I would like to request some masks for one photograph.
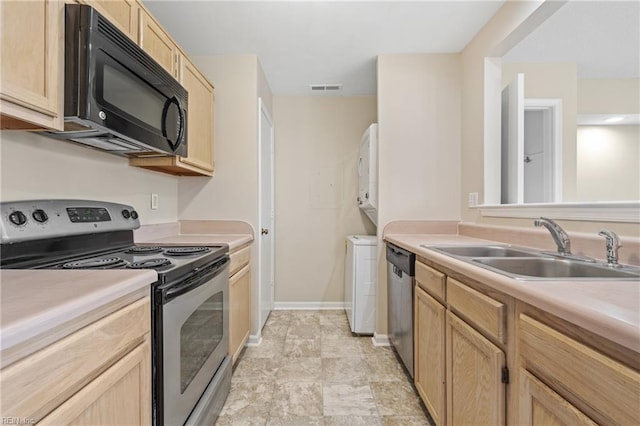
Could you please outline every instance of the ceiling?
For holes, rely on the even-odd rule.
[[[620,78],[640,78],[640,1],[579,1],[573,0],[564,5],[503,57],[503,62],[577,63],[578,78],[585,79]]]
[[[462,1],[196,1],[145,0],[144,4],[189,55],[257,54],[273,94],[279,95],[311,95],[310,84],[342,84],[342,90],[330,93],[341,95],[371,95],[376,93],[376,58],[378,54],[393,53],[443,53],[460,52],[502,5],[505,0],[485,1],[480,0]]]

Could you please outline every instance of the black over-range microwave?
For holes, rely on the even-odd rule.
[[[89,5],[65,5],[65,77],[64,104],[65,126],[63,132],[48,132],[51,136],[76,142],[116,154],[127,156],[138,156],[156,153],[187,156],[187,115],[188,93],[175,78],[122,32]]]

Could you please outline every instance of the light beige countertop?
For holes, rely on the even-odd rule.
[[[385,240],[397,245],[433,262],[456,271],[513,297],[640,353],[640,283],[636,281],[570,280],[547,280],[525,281],[513,279],[443,254],[420,247],[422,245],[503,243],[450,234],[391,234],[383,236]]]
[[[229,247],[230,252],[254,240],[250,234],[177,234],[179,235],[166,236],[161,238],[146,240],[138,244],[152,245],[150,244],[165,245],[204,245],[227,244]]]
[[[0,275],[0,350],[3,366],[35,351],[128,304],[144,295],[150,294],[150,285],[157,280],[157,272],[150,270],[94,270],[90,271],[74,270],[1,270]]]

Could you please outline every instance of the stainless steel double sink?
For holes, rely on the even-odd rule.
[[[421,247],[438,252],[492,271],[520,280],[619,280],[640,281],[640,268],[619,265],[615,267],[610,266],[604,263],[598,263],[591,259],[570,258],[530,249],[515,247],[507,245],[421,245]]]

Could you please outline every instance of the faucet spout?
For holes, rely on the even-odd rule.
[[[539,218],[534,220],[534,225],[537,227],[543,226],[549,231],[557,246],[557,250],[560,255],[567,256],[571,256],[570,240],[568,234],[554,221],[548,218],[544,217]]]

